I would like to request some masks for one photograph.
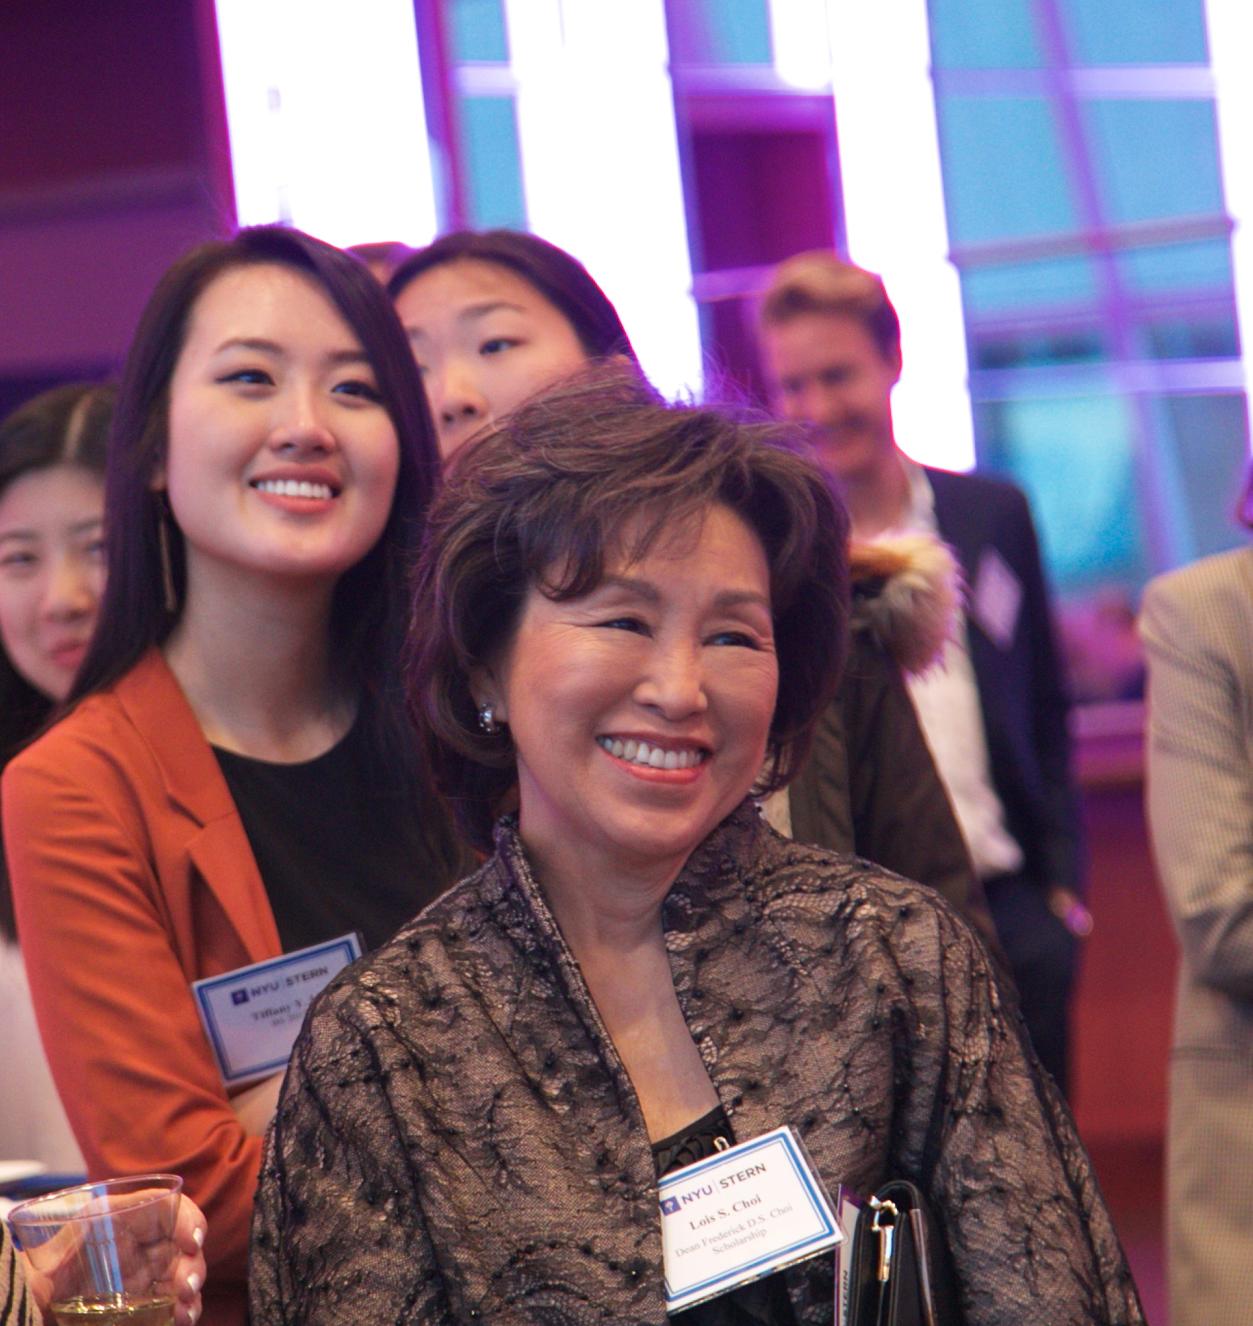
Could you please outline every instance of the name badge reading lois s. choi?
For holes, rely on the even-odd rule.
[[[820,1182],[791,1128],[784,1126],[668,1175],[659,1183],[667,1312],[677,1312],[839,1244],[844,1237]]]
[[[225,1085],[232,1088],[284,1070],[310,1002],[338,972],[362,955],[360,936],[354,933],[191,984],[207,1037]]]

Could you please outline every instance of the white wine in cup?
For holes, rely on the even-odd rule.
[[[28,1267],[57,1326],[173,1326],[176,1297],[173,1275],[179,1252],[173,1236],[183,1180],[172,1174],[150,1174],[85,1184],[36,1198],[14,1207],[8,1217],[15,1240],[28,1259]]]

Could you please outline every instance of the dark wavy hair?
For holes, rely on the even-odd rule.
[[[478,847],[490,847],[493,817],[516,784],[516,758],[507,730],[488,736],[479,731],[470,673],[499,659],[516,629],[522,604],[532,585],[559,601],[588,593],[601,583],[609,557],[641,557],[668,528],[719,503],[736,512],[759,537],[768,556],[780,687],[769,738],[770,759],[759,788],[763,793],[787,784],[804,762],[817,718],[836,691],[844,655],[848,614],[847,515],[822,471],[801,455],[794,431],[786,425],[745,421],[713,409],[665,404],[630,368],[601,368],[522,406],[456,455],[429,518],[427,539],[415,581],[406,680],[411,714],[424,735],[430,767],[465,836]]]
[[[110,685],[130,669],[147,649],[164,641],[180,617],[185,589],[183,537],[166,513],[176,605],[172,611],[165,606],[159,532],[165,500],[151,485],[166,456],[169,387],[197,298],[226,271],[253,265],[278,264],[309,276],[334,305],[364,347],[399,442],[399,471],[391,512],[381,537],[365,558],[341,577],[335,589],[331,622],[333,658],[348,683],[358,685],[379,747],[404,760],[403,700],[397,683],[407,607],[407,576],[418,547],[426,509],[438,481],[439,459],[423,390],[403,329],[381,286],[356,258],[296,230],[258,226],[190,251],[164,275],[145,309],[126,361],[109,447],[106,487],[108,580],[97,631],[70,698],[71,702]]]
[[[78,383],[54,388],[28,401],[0,424],[0,495],[15,481],[29,473],[60,465],[74,465],[104,478],[108,432],[117,389],[109,384]],[[0,769],[40,730],[53,709],[53,700],[32,685],[16,670],[4,650],[0,648]],[[0,857],[0,933],[11,939],[16,932],[6,870]]]
[[[447,233],[397,266],[386,287],[393,300],[418,276],[437,267],[459,261],[478,261],[504,267],[526,281],[568,320],[590,360],[622,355],[634,361],[637,357],[615,307],[579,260],[557,246],[529,233],[497,228],[486,232],[460,231]]]

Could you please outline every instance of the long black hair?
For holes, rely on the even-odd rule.
[[[399,265],[387,284],[389,294],[395,300],[411,282],[426,271],[458,261],[479,261],[503,267],[524,279],[568,320],[589,359],[600,359],[621,355],[633,360],[637,358],[617,310],[585,267],[564,249],[529,233],[504,228],[481,232],[459,231],[446,233]]]
[[[111,384],[78,383],[54,388],[28,401],[0,424],[0,496],[13,482],[26,474],[61,465],[73,465],[104,478],[108,430],[117,390]],[[40,729],[53,709],[53,698],[43,693],[18,672],[4,650],[0,647],[0,770]],[[11,939],[16,932],[6,870],[0,856],[0,935]]]
[[[126,360],[109,447],[106,484],[108,581],[96,635],[69,698],[72,703],[117,681],[151,647],[162,644],[180,618],[185,594],[185,558],[182,536],[152,482],[167,457],[169,387],[197,299],[219,275],[239,267],[268,264],[290,267],[313,278],[357,336],[374,370],[380,395],[396,430],[400,470],[385,531],[368,554],[338,580],[334,593],[331,624],[333,660],[345,680],[359,688],[375,740],[382,750],[411,767],[398,680],[406,614],[408,570],[421,538],[425,512],[439,477],[438,453],[420,379],[402,327],[381,286],[357,259],[301,232],[277,226],[242,229],[232,239],[204,244],[181,258],[161,279],[143,314]],[[163,572],[160,527],[165,520],[169,576]],[[175,604],[167,607],[163,585],[172,579]]]

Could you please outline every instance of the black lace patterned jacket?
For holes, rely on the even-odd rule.
[[[496,855],[323,995],[298,1042],[268,1146],[254,1224],[251,1274],[253,1326],[281,1323],[664,1323],[661,1252],[654,1160],[636,1096],[508,820],[499,828]],[[968,1326],[1129,1323],[1143,1320],[1126,1264],[1066,1109],[1038,1078],[973,934],[933,892],[844,858],[777,838],[746,803],[695,851],[669,894],[662,914],[678,998],[712,1080],[741,1141],[786,1122],[798,1131],[824,1180],[868,1192],[889,1177],[910,1176],[927,1190],[947,1236]],[[833,1291],[828,1257],[787,1272],[799,1321],[831,1323]]]

